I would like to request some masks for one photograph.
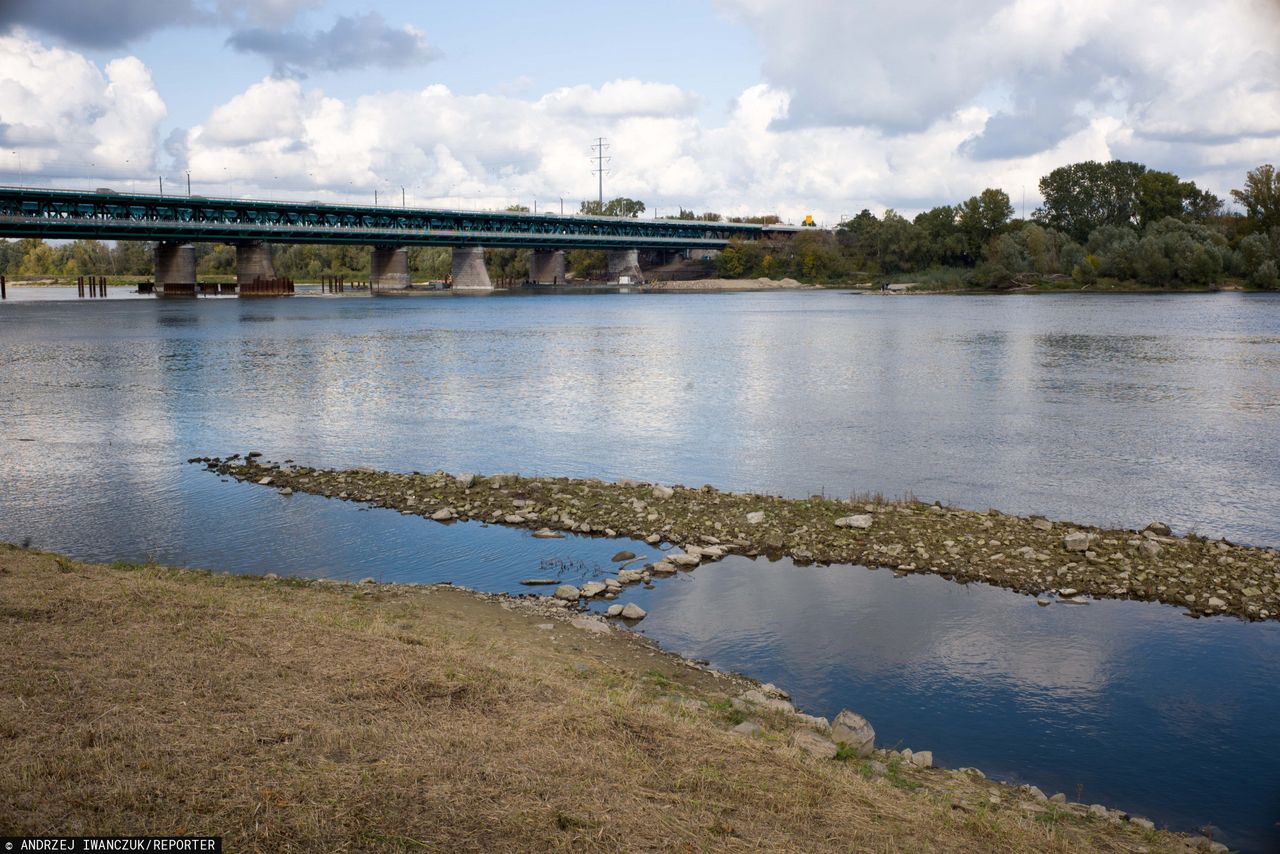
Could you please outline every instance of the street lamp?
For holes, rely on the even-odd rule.
[[[191,195],[191,186],[190,169],[185,170],[187,185],[187,191],[189,198]]]

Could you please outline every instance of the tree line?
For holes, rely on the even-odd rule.
[[[814,282],[841,282],[870,277],[924,276],[961,285],[1007,287],[1066,276],[1085,286],[1103,278],[1161,286],[1209,286],[1231,278],[1259,288],[1280,287],[1280,176],[1269,163],[1247,172],[1243,188],[1230,191],[1244,213],[1225,213],[1222,199],[1175,175],[1131,162],[1115,160],[1105,163],[1090,161],[1058,167],[1038,182],[1043,202],[1028,220],[1014,218],[1014,207],[1005,191],[991,188],[958,204],[936,207],[908,219],[889,209],[880,218],[865,209],[830,232],[803,232],[788,240],[732,244],[718,259],[720,274],[727,277],[791,276]]]

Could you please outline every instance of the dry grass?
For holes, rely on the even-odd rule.
[[[1038,820],[985,807],[986,783],[966,792],[929,783],[947,776],[935,771],[913,792],[864,779],[852,763],[811,760],[787,746],[784,734],[749,740],[729,734],[723,713],[682,711],[658,696],[673,691],[714,701],[731,686],[617,632],[603,638],[530,614],[460,591],[308,584],[138,567],[95,567],[0,544],[0,827],[11,834],[219,834],[234,851],[1057,851],[1154,851],[1173,838],[1100,822]]]

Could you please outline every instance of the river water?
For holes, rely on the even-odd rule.
[[[445,525],[313,496],[289,496],[216,478],[184,459],[254,450],[312,465],[634,478],[794,495],[874,492],[1107,525],[1140,526],[1150,521],[1256,544],[1280,545],[1280,298],[1254,295],[963,297],[875,297],[826,291],[747,294],[552,294],[459,298],[302,297],[273,300],[48,300],[67,293],[14,288],[0,308],[0,537],[97,560],[143,560],[253,572],[454,583],[518,593],[522,577],[554,575],[577,581],[606,572],[612,552],[644,545],[605,539],[534,540],[524,531],[469,524]],[[882,743],[933,749],[938,761],[1129,810],[1183,830],[1215,825],[1215,837],[1250,851],[1280,850],[1280,626],[1188,619],[1172,607],[1123,601],[1040,608],[1009,591],[849,567],[802,567],[736,557],[628,594],[651,612],[640,628],[672,650],[787,686],[804,709],[829,716],[847,705],[870,717]]]

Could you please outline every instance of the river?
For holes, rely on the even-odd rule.
[[[735,294],[558,294],[407,298],[317,297],[253,300],[47,299],[64,291],[13,288],[0,309],[0,537],[96,560],[143,560],[253,572],[454,583],[520,593],[519,578],[557,573],[573,581],[604,572],[613,550],[643,545],[597,539],[533,540],[526,531],[436,523],[341,502],[229,483],[185,463],[186,457],[255,451],[312,465],[633,478],[800,496],[873,492],[1106,525],[1141,526],[1156,518],[1184,530],[1266,545],[1280,542],[1280,298],[1268,295],[883,297],[824,291]],[[1215,837],[1251,852],[1280,849],[1280,626],[1188,619],[1172,607],[1123,601],[1037,608],[1032,599],[1002,590],[849,567],[802,567],[736,557],[634,594],[651,613],[640,628],[670,649],[787,686],[804,709],[827,716],[848,705],[871,718],[883,743],[932,749],[938,761],[1129,810],[1183,830],[1216,825]]]

